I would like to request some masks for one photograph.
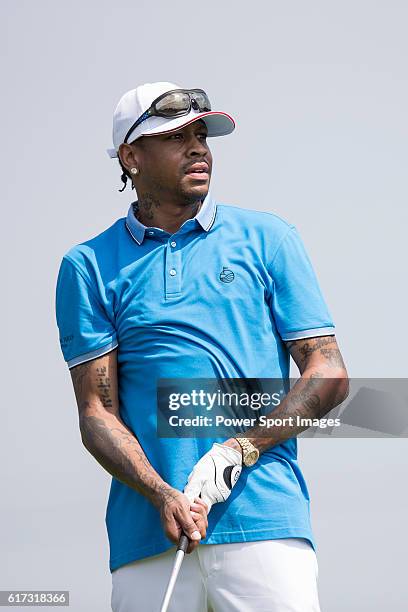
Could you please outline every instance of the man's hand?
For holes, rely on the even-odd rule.
[[[214,443],[212,447],[197,463],[188,477],[188,482],[184,490],[185,495],[191,500],[200,497],[207,504],[209,512],[213,503],[225,501],[229,496],[240,475],[242,468],[242,453],[232,447],[217,443]]]
[[[206,537],[206,530],[208,526],[207,513],[207,505],[199,498],[190,500],[187,496],[180,491],[167,485],[161,489],[158,499],[155,504],[159,511],[164,531],[167,537],[173,542],[177,544],[182,533],[188,536],[190,540],[189,545],[186,552],[189,554],[197,547],[201,540]]]

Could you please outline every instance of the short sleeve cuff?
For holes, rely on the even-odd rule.
[[[282,336],[282,341],[289,341],[314,337],[329,335],[335,335],[335,326],[327,326],[329,327],[324,327],[312,329],[296,331],[294,332],[289,332]]]
[[[109,352],[118,346],[118,342],[115,337],[110,343],[103,346],[97,349],[83,354],[71,359],[67,362],[68,368],[70,368],[101,356]]]

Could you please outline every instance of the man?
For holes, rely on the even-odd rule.
[[[347,375],[334,333],[334,327],[309,259],[295,227],[273,214],[216,203],[209,189],[213,162],[207,138],[231,133],[236,125],[228,114],[212,111],[207,95],[201,90],[185,90],[170,82],[144,84],[122,96],[114,115],[112,157],[119,157],[124,185],[130,177],[138,199],[129,206],[128,214],[99,235],[70,249],[63,257],[57,282],[56,309],[63,353],[70,369],[78,406],[81,435],[85,447],[113,477],[106,515],[113,587],[112,606],[113,612],[158,611],[172,566],[175,545],[183,531],[191,539],[169,609],[197,612],[289,611],[318,612],[316,547],[310,524],[308,491],[297,462],[296,435],[307,427],[286,425],[289,416],[321,417],[347,396]],[[157,384],[162,378],[288,378],[291,354],[302,376],[273,413],[284,424],[267,429],[258,425],[247,430],[244,438],[162,438],[157,435]]]

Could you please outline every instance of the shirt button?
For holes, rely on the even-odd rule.
[[[170,271],[170,275],[173,276],[175,276],[177,273],[175,269],[171,269]]]
[[[176,243],[177,242],[173,241],[169,244],[171,244],[171,247],[176,247]]]

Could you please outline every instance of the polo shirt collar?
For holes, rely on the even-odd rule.
[[[201,226],[204,231],[208,232],[211,228],[214,222],[216,213],[216,203],[209,191],[203,202],[201,207],[194,219]],[[159,232],[166,232],[159,228],[149,228],[140,222],[135,216],[133,210],[133,202],[129,207],[125,223],[128,230],[133,238],[139,245],[143,242],[146,232],[155,230]],[[184,223],[192,220],[186,220],[181,227],[183,227]]]

